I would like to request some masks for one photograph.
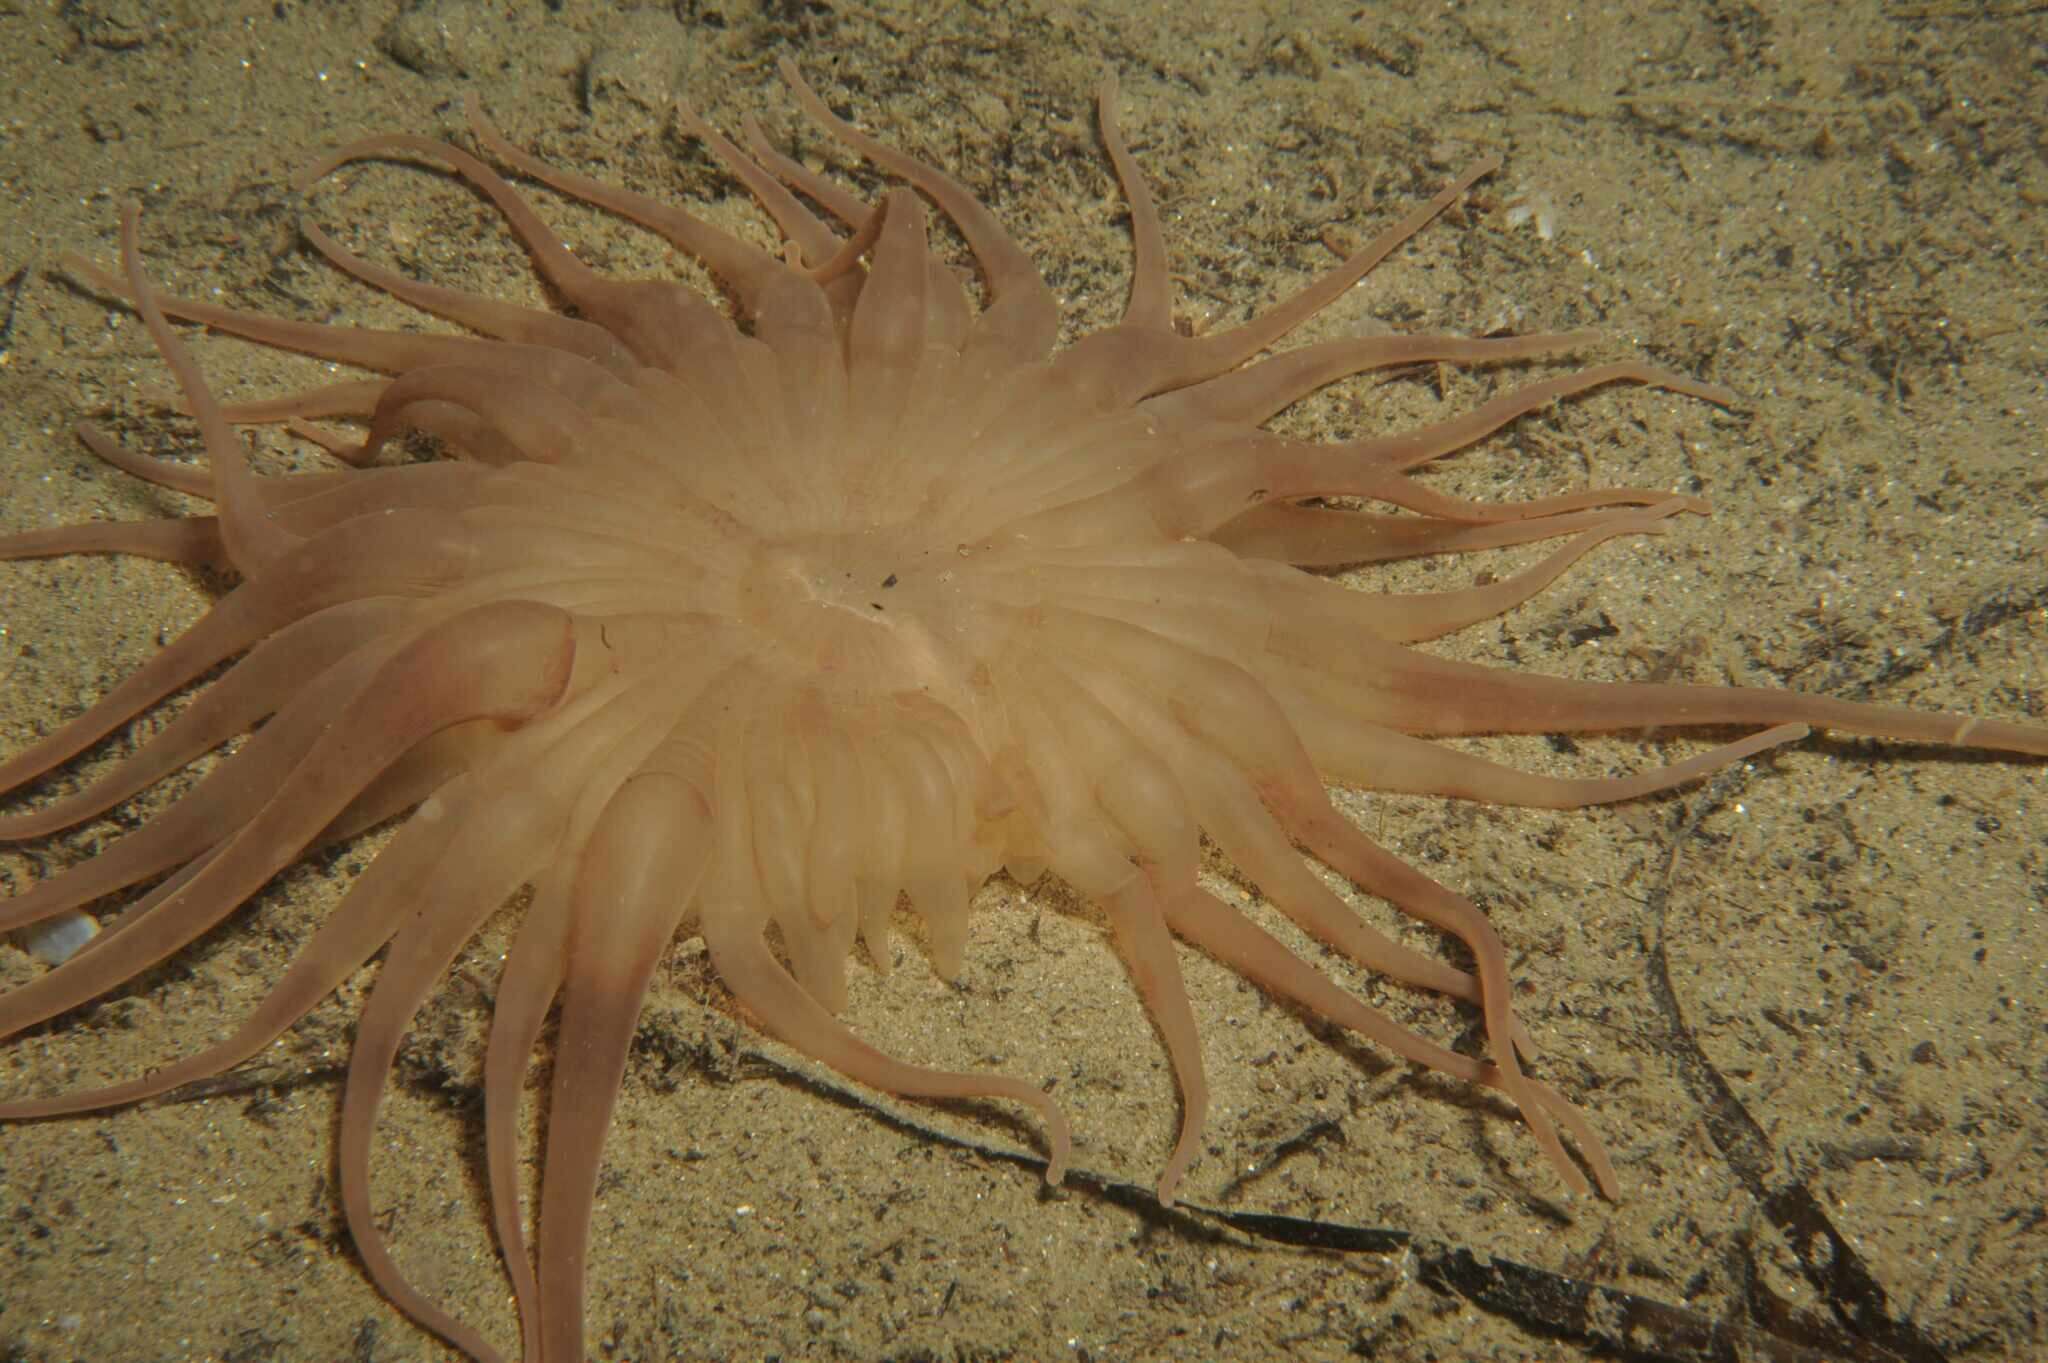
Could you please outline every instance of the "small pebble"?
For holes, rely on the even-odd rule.
[[[83,911],[73,910],[19,929],[16,935],[20,945],[40,962],[49,966],[61,965],[93,939],[100,930],[97,921]]]
[[[584,72],[583,95],[586,108],[594,114],[635,112],[664,114],[685,91],[697,49],[693,35],[667,9],[637,11],[618,16],[597,34],[594,50]]]
[[[497,36],[503,25],[493,20],[487,7],[470,0],[421,0],[402,11],[385,29],[377,40],[379,48],[400,65],[423,75],[473,75],[499,69],[505,58]]]

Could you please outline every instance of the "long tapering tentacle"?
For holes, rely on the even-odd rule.
[[[0,765],[0,791],[10,790],[71,758],[124,722],[219,662],[300,617],[342,602],[392,594],[415,594],[454,583],[471,565],[474,544],[460,525],[447,518],[408,512],[395,512],[302,541],[260,577],[239,585],[205,617],[70,723]]]
[[[0,997],[0,1036],[8,1035],[104,992],[172,953],[218,922],[304,849],[365,781],[422,738],[458,721],[484,716],[518,722],[553,704],[569,680],[575,646],[567,614],[528,602],[503,602],[466,612],[424,633],[398,652],[321,736],[269,803],[220,847],[220,854],[139,922],[104,935],[68,963]]]
[[[1049,1151],[1046,1179],[1051,1185],[1062,1181],[1071,1153],[1071,1133],[1063,1111],[1044,1092],[1022,1081],[1002,1075],[952,1072],[919,1066],[891,1057],[860,1040],[799,986],[768,949],[761,935],[759,921],[739,908],[711,904],[704,911],[705,938],[720,977],[765,1028],[804,1053],[873,1088],[914,1097],[942,1099],[1000,1097],[1034,1109],[1045,1125]]]
[[[625,783],[607,806],[582,854],[564,976],[562,1016],[549,1118],[547,1159],[542,1186],[539,1280],[542,1358],[579,1359],[584,1349],[582,1303],[590,1225],[602,1151],[646,988],[693,895],[713,847],[711,808],[693,784],[667,772],[648,772]]]

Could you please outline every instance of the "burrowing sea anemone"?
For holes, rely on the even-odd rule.
[[[37,838],[103,811],[248,733],[187,797],[108,851],[7,901],[0,931],[55,920],[127,887],[156,882],[87,947],[0,1000],[0,1036],[94,1000],[204,934],[305,851],[403,815],[400,829],[253,1014],[225,1041],[121,1086],[0,1104],[0,1118],[52,1116],[133,1102],[237,1064],[271,1042],[382,948],[343,1095],[340,1166],[343,1208],[370,1276],[407,1314],[480,1360],[497,1353],[398,1274],[371,1215],[368,1149],[387,1072],[416,1011],[480,924],[525,886],[533,891],[500,980],[485,1066],[485,1143],[494,1218],[532,1360],[583,1357],[583,1267],[602,1147],[646,985],[671,941],[701,934],[718,975],[759,1026],[862,1083],[908,1096],[1013,1100],[1039,1115],[1054,1183],[1069,1156],[1065,1118],[1033,1077],[937,1071],[877,1052],[836,1021],[856,941],[879,963],[899,904],[919,917],[934,968],[959,969],[975,890],[992,875],[1058,876],[1100,907],[1170,1055],[1185,1109],[1158,1191],[1168,1201],[1197,1151],[1206,1102],[1198,1022],[1178,972],[1177,937],[1285,999],[1425,1066],[1505,1094],[1567,1186],[1616,1193],[1617,1178],[1590,1123],[1523,1067],[1534,1047],[1513,1013],[1503,944],[1476,906],[1379,848],[1332,807],[1329,784],[1562,808],[1643,796],[1821,728],[2044,755],[2048,730],[1765,690],[1583,683],[1449,662],[1410,647],[1510,610],[1607,539],[1662,530],[1696,501],[1621,488],[1489,506],[1432,492],[1417,471],[1558,398],[1628,380],[1727,405],[1714,386],[1626,361],[1525,385],[1441,425],[1342,444],[1307,444],[1263,429],[1276,413],[1340,377],[1410,364],[1517,362],[1586,346],[1585,335],[1368,337],[1263,353],[1357,281],[1494,166],[1477,165],[1325,277],[1238,328],[1192,337],[1174,327],[1160,222],[1102,91],[1101,135],[1128,200],[1137,264],[1123,321],[1055,352],[1058,307],[1027,257],[958,183],[856,132],[786,69],[805,111],[902,186],[870,202],[751,138],[747,153],[692,119],[691,128],[761,202],[787,242],[769,254],[675,208],[544,166],[471,115],[481,149],[518,173],[655,230],[718,277],[731,310],[678,283],[603,278],[575,259],[503,177],[467,151],[412,135],[366,139],[323,161],[420,156],[450,167],[498,206],[565,309],[532,310],[399,277],[306,230],[336,267],[474,334],[383,332],[281,320],[155,293],[141,269],[136,212],[123,216],[121,274],[73,269],[141,314],[205,439],[207,471],[135,457],[88,430],[91,448],[129,473],[214,500],[214,517],[71,527],[0,540],[0,556],[116,551],[227,568],[240,580],[211,613],[88,711],[0,765],[0,790],[20,790],[228,659],[239,659],[93,788],[0,821],[0,837]],[[1351,960],[1477,1008],[1490,1042],[1481,1060],[1412,1034],[1367,1007],[1205,887],[1198,872],[1205,835],[1302,930]],[[1672,768],[1574,781],[1517,771],[1426,741],[1433,736],[1691,726],[1751,731]],[[216,402],[167,319],[179,318],[379,375],[241,407]],[[1433,596],[1362,593],[1309,570],[1552,539],[1567,543],[1522,575]],[[549,1013],[561,1009],[533,1254],[519,1197],[518,1096]],[[1462,942],[1470,970],[1412,952],[1365,926],[1301,854]],[[284,422],[337,457],[330,473],[257,477],[232,426]],[[977,289],[927,239],[928,205],[951,219],[981,275]],[[402,433],[431,435],[451,458],[422,464],[379,458]]]

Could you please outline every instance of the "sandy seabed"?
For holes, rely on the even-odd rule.
[[[14,275],[0,384],[0,530],[190,510],[94,461],[67,431],[92,414],[152,451],[191,448],[138,397],[166,379],[138,324],[62,280],[61,251],[110,257],[119,200],[140,195],[150,265],[173,288],[285,315],[391,325],[407,317],[296,244],[303,210],[381,260],[466,288],[537,298],[516,245],[474,197],[432,173],[376,165],[302,202],[288,185],[313,154],[367,130],[454,132],[474,90],[513,138],[584,170],[743,224],[761,219],[673,128],[662,100],[677,91],[726,128],[750,111],[817,152],[772,74],[792,54],[864,125],[960,175],[1020,235],[1085,330],[1121,307],[1129,244],[1090,108],[1100,73],[1119,71],[1128,130],[1163,202],[1188,325],[1223,324],[1284,292],[1467,161],[1499,150],[1506,169],[1314,325],[1315,337],[1385,329],[1542,330],[1588,326],[1752,400],[1736,417],[1655,393],[1610,390],[1535,418],[1451,462],[1441,485],[1489,497],[1621,483],[1703,492],[1716,511],[1657,540],[1611,546],[1530,605],[1445,646],[1458,656],[1572,675],[1780,685],[2041,722],[2048,662],[2043,456],[2048,360],[2040,67],[2048,16],[1963,5],[1287,5],[695,3],[630,11],[589,4],[18,3],[0,9],[0,279]],[[1217,1097],[1190,1202],[1411,1237],[1391,1253],[1313,1249],[1144,1201],[1178,1112],[1164,1057],[1095,916],[1052,887],[989,886],[959,984],[937,982],[912,938],[887,978],[856,966],[850,1018],[877,1045],[920,1060],[1056,1079],[1093,1178],[1050,1196],[1032,1171],[961,1145],[1032,1151],[1036,1133],[988,1109],[932,1109],[848,1094],[746,1027],[689,943],[659,977],[612,1141],[591,1269],[591,1336],[602,1358],[1576,1359],[1638,1308],[1664,1358],[1694,1312],[1763,1358],[1845,1357],[1851,1316],[1873,1358],[2018,1358],[2041,1348],[2048,1311],[2048,1115],[2042,1110],[2048,839],[2042,764],[1813,743],[1704,788],[1602,812],[1548,813],[1370,796],[1351,804],[1376,837],[1486,907],[1505,938],[1544,1074],[1582,1105],[1615,1154],[1624,1201],[1569,1200],[1506,1109],[1318,1031],[1202,956],[1186,954]],[[262,1060],[264,1084],[118,1114],[0,1129],[0,1358],[28,1360],[434,1360],[444,1353],[378,1296],[356,1264],[331,1186],[337,1078],[367,971]],[[496,924],[419,1022],[380,1127],[377,1194],[402,1265],[510,1347],[516,1337],[477,1176],[476,1062],[506,925]],[[0,1048],[0,1087],[20,1093],[126,1076],[213,1037],[250,1007],[372,847],[320,856],[142,985]],[[0,567],[0,749],[11,752],[100,693],[203,611],[217,585],[153,563],[76,559]],[[1483,398],[1504,376],[1445,373],[1345,384],[1286,418],[1291,430],[1336,436],[1410,424]],[[653,239],[535,191],[584,258],[622,275],[682,270]],[[309,383],[321,367],[211,338],[197,352],[216,387],[242,397]],[[1668,746],[1630,738],[1490,745],[1520,763],[1583,773],[1652,764]],[[0,850],[0,886],[19,887],[133,827],[148,801],[49,844]],[[1325,963],[1369,999],[1442,1039],[1472,1025],[1453,1010]],[[1376,574],[1417,591],[1524,561],[1513,553]],[[1524,1266],[1552,1305],[1487,1296],[1495,1263]],[[1608,1290],[1577,1334],[1555,1313],[1570,1281]],[[310,450],[265,436],[265,467],[310,466]],[[0,979],[28,979],[28,958],[0,945]]]

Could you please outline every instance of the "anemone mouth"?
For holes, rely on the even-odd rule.
[[[308,181],[369,156],[432,160],[492,200],[566,309],[532,310],[400,277],[309,227],[307,239],[341,270],[471,332],[436,336],[292,322],[157,293],[142,269],[136,210],[124,213],[121,272],[71,268],[141,314],[207,444],[204,475],[136,459],[93,431],[86,443],[123,469],[213,500],[213,517],[31,533],[0,543],[0,557],[111,551],[231,565],[240,582],[203,621],[75,720],[0,765],[0,789],[18,790],[228,658],[234,666],[96,788],[0,823],[0,837],[35,838],[100,812],[243,732],[252,735],[179,805],[106,852],[0,906],[0,929],[55,921],[107,895],[154,882],[108,933],[0,1001],[0,1035],[88,1002],[207,932],[305,851],[410,810],[395,837],[235,1035],[129,1084],[0,1104],[7,1119],[132,1103],[254,1055],[380,949],[386,954],[351,1057],[341,1132],[342,1203],[368,1273],[409,1316],[480,1360],[500,1353],[398,1271],[371,1214],[369,1151],[389,1065],[422,1002],[481,923],[524,886],[533,894],[505,963],[486,1059],[484,1124],[492,1208],[530,1359],[583,1356],[583,1273],[601,1151],[641,1003],[662,950],[680,934],[701,934],[719,978],[760,1026],[866,1085],[917,1097],[1012,1102],[1044,1123],[1047,1179],[1058,1182],[1072,1150],[1062,1109],[1030,1078],[932,1069],[881,1053],[838,1021],[855,944],[886,962],[892,911],[907,901],[940,974],[960,969],[973,891],[1000,867],[1053,873],[1096,902],[1171,1060],[1184,1110],[1157,1192],[1168,1203],[1199,1152],[1209,1087],[1175,942],[1190,943],[1274,994],[1426,1066],[1506,1095],[1567,1187],[1616,1195],[1620,1180],[1593,1127],[1532,1071],[1534,1040],[1514,1014],[1504,944],[1477,906],[1379,848],[1330,803],[1329,783],[1569,808],[1665,790],[1819,728],[2048,754],[2043,730],[1765,691],[1578,683],[1459,665],[1409,647],[1508,611],[1612,539],[1663,532],[1702,504],[1653,489],[1590,489],[1508,506],[1458,500],[1428,486],[1429,466],[1548,403],[1623,381],[1726,405],[1718,387],[1626,360],[1526,384],[1433,427],[1325,446],[1275,436],[1263,423],[1336,378],[1420,361],[1501,365],[1583,348],[1585,335],[1363,337],[1265,355],[1495,168],[1482,162],[1303,291],[1231,331],[1189,338],[1172,325],[1161,223],[1118,127],[1112,82],[1099,95],[1102,138],[1129,204],[1137,261],[1122,321],[1057,351],[1058,306],[1022,250],[960,184],[840,120],[785,63],[794,98],[833,138],[905,184],[867,202],[752,138],[746,152],[691,115],[684,120],[764,206],[789,244],[771,255],[670,206],[550,167],[505,139],[470,105],[477,146],[511,171],[646,226],[707,265],[731,294],[734,316],[677,284],[607,279],[580,263],[506,179],[471,151],[410,134],[368,138],[324,158]],[[1478,1010],[1486,1056],[1458,1055],[1373,1011],[1217,895],[1200,872],[1205,837],[1306,934],[1349,960]],[[1425,741],[1431,735],[1672,726],[1744,727],[1749,735],[1661,771],[1575,782],[1509,770]],[[169,322],[175,317],[378,375],[239,406],[218,403]],[[1566,544],[1522,575],[1427,597],[1363,593],[1301,571],[1557,538]],[[520,1202],[518,1093],[549,1012],[561,1025],[535,1231]],[[1311,868],[1310,859],[1462,943],[1469,969],[1411,950],[1367,927]],[[323,474],[258,479],[234,426],[281,422],[337,457]],[[984,281],[980,306],[926,239],[931,207],[964,237]],[[406,430],[436,435],[456,460],[402,465],[383,451]]]

